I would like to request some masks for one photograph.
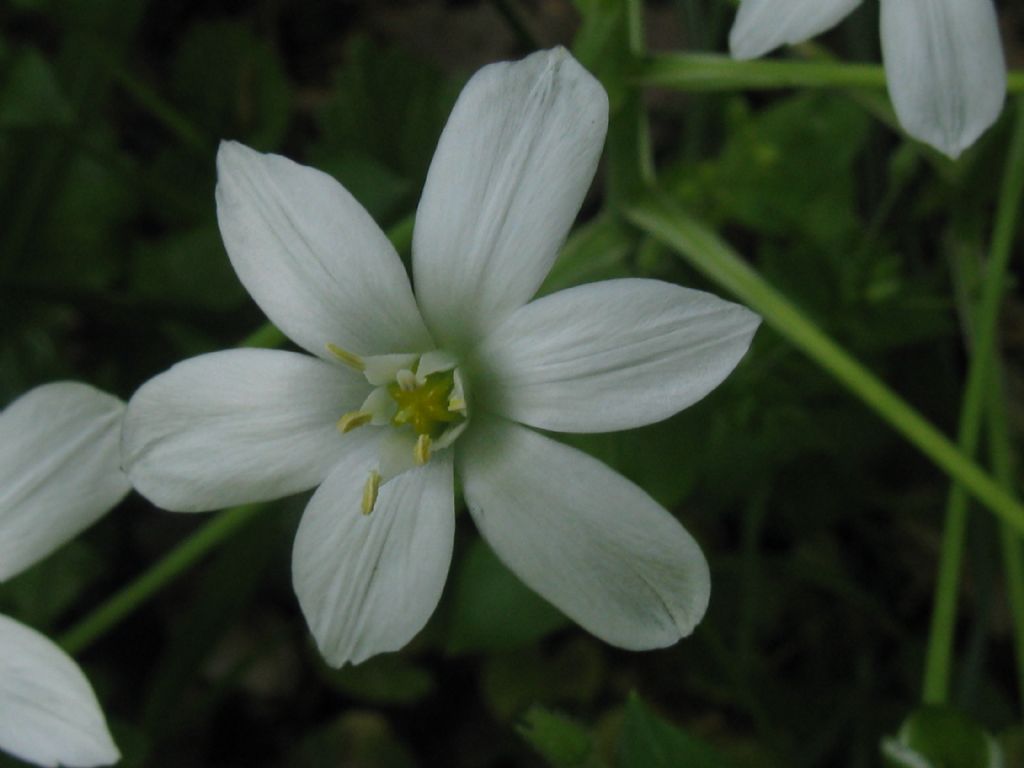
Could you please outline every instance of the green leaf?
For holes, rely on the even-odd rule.
[[[89,544],[79,540],[74,540],[63,546],[40,563],[2,585],[0,606],[22,621],[38,628],[48,628],[63,613],[74,605],[83,593],[94,585],[106,571],[106,565]]]
[[[364,38],[358,36],[349,44],[346,64],[337,72],[333,98],[315,116],[323,139],[313,147],[311,158],[319,165],[327,164],[329,158],[359,153],[373,158],[399,176],[413,182],[409,203],[410,207],[415,203],[414,192],[418,191],[430,162],[438,139],[457,95],[456,83],[446,78],[440,71],[397,50],[380,48]]]
[[[325,667],[325,674],[333,687],[354,698],[378,704],[412,704],[426,697],[435,690],[435,679],[430,671],[414,664],[399,654],[384,654],[355,666],[348,666],[340,670],[331,670]]]
[[[887,768],[1001,768],[1004,764],[1001,748],[994,738],[970,718],[953,708],[944,706],[925,706],[911,714],[903,723],[897,737],[883,739],[881,749]]]
[[[529,589],[501,563],[490,548],[482,540],[477,539],[466,552],[455,576],[452,614],[448,632],[447,648],[450,652],[458,653],[512,649],[527,645],[567,625],[568,621],[560,612]]]
[[[334,176],[378,222],[391,222],[413,206],[411,202],[417,189],[411,181],[372,156],[357,151],[353,152],[315,154],[312,159],[317,168]]]
[[[167,234],[158,240],[140,242],[134,251],[132,283],[134,289],[141,297],[159,302],[172,302],[224,312],[246,305],[248,297],[231,267],[215,223]]]
[[[533,646],[507,653],[493,653],[484,659],[481,676],[481,694],[493,716],[500,721],[511,721],[535,704],[559,704],[588,706],[594,703],[607,679],[607,671],[603,650],[597,641],[579,632],[556,645],[553,649],[543,649]]]
[[[41,125],[62,126],[70,124],[74,118],[74,112],[48,62],[34,49],[26,49],[13,56],[11,61],[5,61],[7,56],[0,57],[0,62],[7,71],[6,77],[0,79],[0,129],[37,127]]]
[[[554,768],[580,768],[599,765],[594,754],[593,740],[588,730],[577,723],[564,716],[540,707],[533,707],[525,715],[522,722],[517,728],[520,735],[534,747],[547,761]]]
[[[629,271],[624,264],[634,245],[634,240],[628,228],[617,218],[606,215],[595,219],[575,230],[566,242],[538,292],[541,296],[583,283],[628,276]]]
[[[586,434],[559,434],[554,437],[587,453],[607,464],[641,487],[663,506],[672,509],[687,497],[697,481],[697,466],[694,459],[704,448],[704,437],[701,433],[703,405],[699,404],[694,407],[700,410],[689,409],[662,422],[622,432]]]
[[[219,675],[220,680],[200,680],[200,674],[218,647],[233,630],[237,632],[241,618],[251,602],[257,597],[263,572],[279,552],[278,542],[288,529],[286,516],[279,514],[264,514],[257,517],[234,537],[205,570],[197,592],[174,617],[164,638],[160,656],[147,683],[142,715],[146,731],[154,747],[177,732],[201,732],[211,722],[220,697],[231,688],[233,675],[266,652],[258,632],[240,631],[241,642],[236,641],[220,663],[227,670]]]
[[[417,764],[407,747],[400,741],[389,722],[379,714],[359,710],[347,712],[325,727],[315,731],[305,738],[293,752],[285,764],[290,768],[337,768],[341,766],[360,768],[412,768]]]
[[[694,197],[716,205],[715,217],[738,222],[763,234],[788,235],[809,239],[819,247],[849,241],[853,232],[861,226],[857,217],[853,165],[866,141],[869,121],[862,111],[848,101],[833,99],[827,93],[795,96],[760,112],[752,114],[737,110],[727,143],[717,159],[704,167],[698,177],[689,170],[682,172],[686,184],[699,177],[701,184]],[[805,169],[828,166],[833,172],[826,174],[807,174]]]
[[[632,695],[627,704],[619,748],[619,768],[724,768],[734,765],[711,746],[665,721],[653,713],[637,696]]]
[[[180,107],[210,136],[236,139],[262,150],[274,149],[278,146],[288,126],[291,106],[291,90],[282,63],[273,49],[244,26],[229,22],[212,22],[192,26],[179,48],[172,77],[176,105]]]

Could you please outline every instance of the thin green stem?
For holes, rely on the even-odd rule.
[[[187,538],[159,561],[81,620],[59,638],[59,642],[71,655],[82,651],[144,604],[182,573],[252,520],[261,507],[257,505],[247,505],[230,509],[220,514]]]
[[[1002,553],[1002,565],[1006,574],[1007,591],[1014,631],[1014,648],[1017,658],[1017,690],[1020,706],[1024,710],[1024,555],[1021,551],[1021,538],[1013,528],[1003,522],[999,527],[999,542]],[[992,385],[989,389],[987,430],[988,434],[988,449],[996,479],[1012,492],[1014,488],[1014,466],[1009,431],[1007,427],[1007,405],[999,369],[992,371]]]
[[[642,86],[668,88],[687,91],[726,91],[764,89],[809,88],[852,88],[885,89],[885,72],[880,66],[833,61],[806,61],[782,59],[765,59],[738,61],[722,55],[704,54],[666,53],[646,57],[638,71],[637,78]]]
[[[1017,677],[1018,694],[1022,708],[1024,708],[1024,555],[1021,548],[1021,537],[1009,526],[1002,522],[999,529],[999,535],[1013,629]],[[996,366],[990,381],[987,415],[987,429],[989,450],[993,471],[997,479],[1009,493],[1014,491],[1013,457],[1007,423],[1007,411],[1001,373]]]
[[[1010,146],[1008,163],[1001,191],[989,258],[977,312],[973,313],[972,356],[964,393],[959,428],[959,446],[964,456],[971,457],[976,453],[993,362],[999,308],[1006,284],[1006,275],[1024,187],[1024,99],[1018,99],[1015,130]],[[925,703],[940,704],[948,700],[958,592],[968,508],[967,490],[955,480],[947,501],[946,518],[926,661],[923,694]]]
[[[881,90],[886,89],[886,79],[883,67],[879,65],[826,60],[764,59],[741,61],[717,54],[663,53],[645,57],[640,63],[634,79],[640,86],[659,87],[688,91],[724,91],[801,88],[847,88]],[[1024,71],[1009,72],[1007,90],[1011,93],[1024,92]]]
[[[640,89],[630,88],[624,94],[620,102],[610,115],[606,148],[608,186],[607,203],[612,208],[634,198],[654,182],[655,176],[648,116],[644,103],[644,95]],[[624,26],[616,42],[620,49],[614,55],[626,54],[630,64],[642,58],[645,52],[645,41],[643,21],[643,6],[641,0],[624,0],[625,15],[620,21]]]
[[[627,208],[624,213],[634,224],[678,253],[692,265],[756,310],[779,332],[859,398],[945,472],[963,484],[972,495],[1019,531],[1024,532],[1024,508],[952,444],[950,440],[822,331],[789,300],[766,281],[713,232],[681,211],[666,194],[655,192],[645,200]]]
[[[239,344],[240,347],[263,348],[276,348],[284,345],[287,338],[276,326],[268,322],[263,325],[243,339]]]

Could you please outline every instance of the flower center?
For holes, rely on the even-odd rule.
[[[467,425],[468,413],[462,378],[455,358],[440,350],[419,354],[394,354],[369,357],[360,357],[329,344],[327,349],[342,362],[361,373],[374,388],[359,409],[343,414],[336,425],[343,434],[367,425],[388,428],[380,442],[378,467],[371,471],[363,490],[362,509],[366,515],[372,511],[381,485],[403,472],[428,463],[433,453],[451,446]]]
[[[446,426],[463,418],[459,412],[450,408],[454,386],[454,370],[429,374],[420,386],[416,385],[415,378],[410,382],[411,386],[407,390],[397,381],[390,383],[387,388],[388,392],[397,405],[398,410],[390,421],[396,426],[409,425],[417,435],[425,435],[435,439],[443,432]]]

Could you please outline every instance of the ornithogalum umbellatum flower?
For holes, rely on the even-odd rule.
[[[954,158],[970,145],[996,120],[1003,106],[1006,88],[1006,71],[995,10],[991,0],[880,0],[880,36],[889,92],[901,125],[910,135]],[[743,60],[758,57],[783,44],[799,43],[832,27],[859,5],[862,0],[743,0],[729,37],[732,55]]]
[[[120,467],[119,441],[124,402],[81,383],[60,382],[37,387],[11,403],[0,415],[0,582],[15,576],[58,548],[116,505],[131,487]],[[44,766],[88,767],[113,764],[120,758],[92,689],[78,665],[61,649],[38,631],[0,614],[0,749],[27,761]]]
[[[192,511],[268,499],[318,486],[302,518],[293,550],[293,585],[324,657],[336,666],[402,647],[422,628],[440,599],[452,555],[456,474],[477,527],[499,556],[522,580],[590,632],[619,647],[641,649],[667,646],[690,632],[705,612],[709,594],[708,566],[692,536],[641,489],[591,458],[532,429],[578,432],[619,430],[659,421],[702,398],[723,380],[743,356],[760,321],[752,312],[707,294],[651,279],[625,279],[580,286],[530,302],[574,221],[594,174],[606,132],[608,103],[604,89],[562,48],[482,68],[463,90],[439,142],[416,216],[412,263],[415,296],[398,254],[362,207],[331,177],[283,158],[227,142],[219,148],[217,202],[220,227],[233,267],[269,319],[310,355],[250,349],[219,352],[182,362],[143,386],[130,403],[122,448],[135,488],[166,509]]]

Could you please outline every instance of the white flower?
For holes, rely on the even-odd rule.
[[[0,582],[15,576],[56,549],[116,505],[131,487],[119,464],[119,437],[124,404],[116,398],[80,383],[60,382],[37,387],[16,400],[0,414]],[[0,750],[42,766],[96,766],[113,764],[120,759],[93,691],[79,667],[64,651],[37,631],[0,614]]]
[[[911,135],[955,159],[997,119],[1005,99],[1006,73],[995,9],[991,0],[881,0],[881,44],[890,95],[901,125]],[[795,44],[829,29],[860,4],[860,0],[742,0],[729,40],[732,55],[739,59],[756,58],[783,44]]]
[[[528,303],[545,276],[583,201],[598,161],[607,125],[607,98],[599,83],[561,48],[482,68],[463,90],[438,144],[417,214],[413,246],[415,295],[396,251],[360,205],[327,174],[226,142],[218,152],[218,216],[227,251],[241,280],[272,321],[314,357],[282,351],[234,349],[182,362],[144,385],[130,401],[123,437],[123,456],[136,489],[162,507],[186,512],[279,497],[319,485],[302,518],[293,551],[293,580],[303,610],[324,656],[336,666],[402,647],[423,627],[439,600],[450,564],[454,526],[454,475],[459,475],[471,515],[497,554],[523,581],[588,630],[615,645],[633,649],[663,647],[689,633],[704,614],[709,594],[708,566],[691,536],[643,491],[595,460],[524,426],[571,432],[619,430],[661,420],[700,399],[729,373],[746,351],[760,319],[745,309],[693,290],[651,280],[619,280],[578,287]]]

